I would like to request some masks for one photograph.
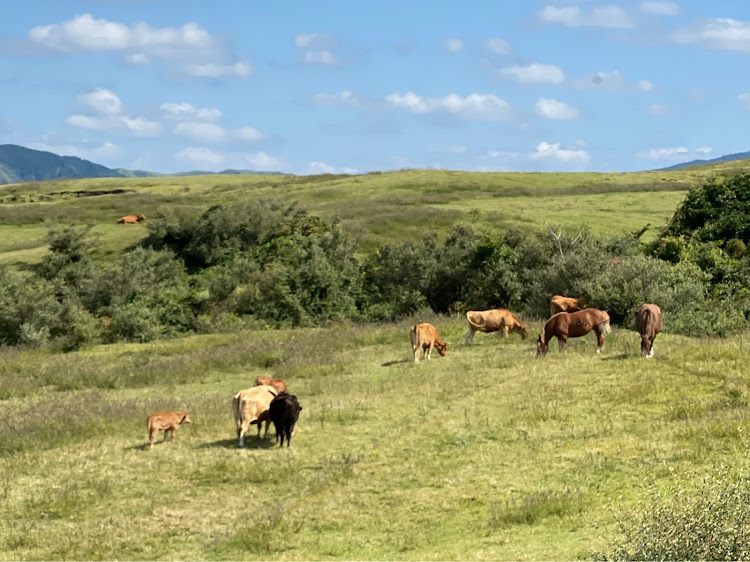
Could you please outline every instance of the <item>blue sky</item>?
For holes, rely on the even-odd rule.
[[[439,168],[485,171],[627,171],[663,167],[679,162],[750,150],[744,131],[750,119],[750,1],[463,0],[459,3],[437,0],[316,0],[275,2],[250,0],[28,0],[18,3],[0,19],[0,142],[79,156],[108,166],[164,172],[240,168],[298,173],[357,172],[406,168]]]

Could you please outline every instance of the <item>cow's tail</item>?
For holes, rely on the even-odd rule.
[[[598,328],[600,332],[605,333],[603,332],[610,333],[611,333],[612,329],[611,331],[610,320],[609,315],[606,315],[606,319],[602,322],[598,324]]]
[[[656,319],[654,314],[649,308],[644,308],[643,312],[644,318],[643,327],[646,334],[655,334],[656,330]]]
[[[474,311],[470,311],[466,313],[466,318],[470,326],[478,330],[481,329],[482,325],[475,322],[471,319],[470,314]]]

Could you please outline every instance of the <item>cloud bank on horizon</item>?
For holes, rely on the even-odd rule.
[[[749,150],[738,125],[750,118],[750,88],[741,72],[750,57],[750,4],[681,1],[547,0],[513,3],[468,0],[459,6],[420,0],[346,4],[331,1],[270,4],[192,0],[70,0],[34,0],[20,4],[0,21],[0,61],[6,102],[0,110],[0,141],[94,160],[109,166],[168,172],[189,169],[245,168],[296,173],[353,173],[409,167],[496,171],[625,171],[663,167],[684,161]]]

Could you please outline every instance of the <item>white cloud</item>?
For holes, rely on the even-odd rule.
[[[337,107],[356,107],[360,105],[360,101],[357,96],[350,91],[343,91],[337,94],[317,94],[311,98],[311,102],[315,105]]]
[[[254,141],[263,139],[264,135],[259,131],[251,127],[243,127],[238,129],[230,130],[225,129],[221,126],[214,123],[198,122],[181,122],[176,125],[174,132],[177,136],[182,136],[206,142],[219,143],[235,140],[248,141]]]
[[[394,107],[407,109],[415,113],[423,114],[438,111],[444,111],[460,117],[479,120],[498,121],[507,119],[510,115],[510,105],[505,101],[493,95],[473,94],[464,97],[454,94],[441,98],[422,97],[410,92],[403,94],[394,93],[385,98],[387,103]]]
[[[93,91],[83,95],[78,96],[78,100],[88,109],[102,115],[111,115],[121,113],[122,109],[122,103],[119,97],[113,92],[106,89],[98,88]]]
[[[74,156],[92,161],[96,163],[101,160],[113,160],[123,155],[123,150],[118,146],[110,142],[106,142],[98,146],[54,145],[43,143],[32,143],[29,145],[32,149],[47,151],[63,156]]]
[[[550,143],[543,141],[537,145],[536,152],[530,154],[530,158],[535,159],[553,159],[565,163],[575,162],[588,163],[590,158],[588,153],[584,150],[580,149],[576,150],[564,149],[560,149],[560,143]]]
[[[645,13],[660,15],[667,15],[671,16],[678,15],[681,11],[679,6],[677,3],[668,1],[643,1],[640,6],[640,10]]]
[[[138,117],[132,118],[128,116],[122,116],[121,120],[125,127],[136,136],[149,137],[158,136],[163,130],[161,123],[148,120],[142,117]]]
[[[647,92],[653,90],[654,86],[653,83],[647,80],[642,80],[638,82],[638,89],[643,92]]]
[[[702,146],[704,147],[700,147],[696,148],[696,152],[701,153],[699,154],[705,155],[709,154],[713,152],[713,148],[706,146]]]
[[[652,149],[634,154],[637,158],[653,160],[661,160],[677,158],[681,157],[690,152],[688,148],[684,147],[672,147],[668,148],[664,148]]]
[[[307,173],[312,174],[355,174],[359,173],[356,169],[345,167],[337,167],[321,162],[313,161],[308,163]]]
[[[750,23],[729,18],[712,18],[699,27],[680,29],[671,34],[670,38],[676,43],[687,44],[695,44],[709,48],[723,50],[732,50],[746,52],[750,52]]]
[[[547,98],[539,98],[536,104],[536,112],[539,116],[550,119],[565,120],[576,120],[579,116],[579,110],[563,102]]]
[[[326,50],[314,51],[309,50],[304,53],[303,60],[304,64],[319,65],[335,65],[339,64],[337,57],[330,51]]]
[[[646,112],[651,115],[657,116],[661,116],[668,115],[670,111],[669,107],[663,104],[656,103],[646,106]]]
[[[175,153],[174,158],[179,161],[185,161],[198,168],[214,171],[230,168],[243,169],[248,167],[260,171],[278,171],[283,164],[280,160],[263,152],[253,153],[229,153],[225,154],[205,147],[188,147]]]
[[[129,64],[145,65],[156,59],[176,63],[171,70],[196,77],[213,78],[221,76],[248,77],[253,70],[246,61],[236,61],[237,57],[226,51],[222,42],[196,23],[190,22],[180,27],[167,27],[155,28],[144,22],[138,22],[131,26],[123,23],[95,18],[90,14],[82,14],[61,23],[33,27],[28,33],[28,41],[38,49],[64,53],[106,52],[121,53]]]
[[[594,7],[590,11],[586,11],[577,6],[570,6],[560,7],[552,5],[548,5],[536,13],[540,20],[552,23],[558,23],[570,27],[582,27],[586,26],[608,28],[630,28],[634,25],[626,12],[617,6]]]
[[[490,150],[487,152],[487,156],[491,158],[499,158],[504,159],[517,160],[523,157],[523,154],[519,152]]]
[[[742,93],[737,96],[737,100],[740,106],[747,110],[750,110],[750,93]]]
[[[134,53],[132,54],[126,55],[125,60],[129,63],[135,65],[148,65],[151,61],[145,54],[141,53]]]
[[[522,84],[561,84],[565,79],[565,74],[559,66],[537,63],[524,66],[508,66],[499,70],[502,76],[515,78],[516,81]]]
[[[458,53],[462,51],[464,47],[463,41],[457,38],[447,38],[444,42],[444,48],[450,53]]]
[[[487,48],[494,54],[499,55],[505,55],[510,53],[511,48],[509,43],[505,39],[497,37],[491,37],[487,39],[486,44]]]
[[[205,121],[213,121],[221,118],[222,114],[221,110],[214,108],[199,108],[187,103],[163,103],[158,107],[163,111],[165,118],[182,120],[187,119],[193,119]]]
[[[299,34],[295,35],[294,41],[294,45],[298,48],[303,50],[302,58],[303,64],[316,65],[326,65],[331,66],[339,64],[339,60],[335,52],[338,45],[337,38],[333,35],[328,33],[312,32],[314,33]]]
[[[187,64],[184,71],[190,76],[202,78],[218,78],[224,76],[232,76],[244,78],[250,76],[253,72],[253,68],[247,61],[238,61],[232,64],[224,64],[212,62],[200,64]]]

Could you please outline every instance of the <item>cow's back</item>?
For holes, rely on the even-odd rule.
[[[240,419],[253,421],[258,419],[268,410],[271,402],[278,392],[272,386],[266,385],[260,385],[244,390],[239,393],[239,402],[238,407]]]

